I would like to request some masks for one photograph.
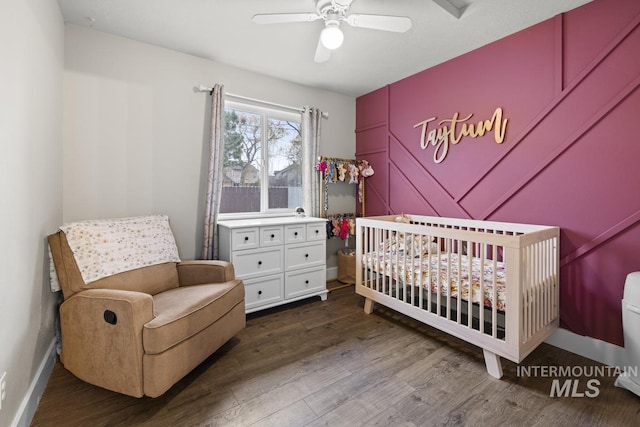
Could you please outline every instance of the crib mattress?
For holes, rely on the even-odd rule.
[[[429,286],[431,292],[437,293],[439,288],[442,296],[460,297],[464,300],[469,301],[469,294],[471,293],[471,301],[492,308],[495,300],[496,309],[504,311],[506,307],[505,274],[505,267],[503,262],[483,261],[477,257],[472,257],[470,264],[468,256],[455,253],[432,254],[427,256],[413,258],[409,257],[400,257],[390,252],[371,252],[363,255],[363,264],[370,270],[404,282],[411,285],[421,283],[425,289]],[[481,280],[483,281],[484,291],[482,296],[480,286]],[[494,293],[494,272],[495,274],[495,289]],[[471,281],[471,292],[469,284]],[[471,272],[469,268],[471,263]]]

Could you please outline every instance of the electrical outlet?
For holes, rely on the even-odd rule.
[[[5,399],[6,395],[6,377],[7,375],[5,371],[0,377],[0,411],[2,407],[2,401]]]

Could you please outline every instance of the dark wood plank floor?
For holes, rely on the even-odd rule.
[[[500,381],[486,374],[481,350],[380,306],[370,315],[363,314],[363,302],[351,286],[331,292],[324,303],[317,298],[248,316],[247,328],[161,397],[135,399],[97,388],[78,380],[58,363],[55,367],[31,426],[361,426],[640,426],[640,398],[627,391],[613,386],[614,376],[580,378],[580,392],[585,392],[587,379],[598,379],[598,397],[550,397],[552,378],[532,375],[519,375],[515,364],[503,360],[504,376]],[[523,362],[523,366],[600,366],[595,362],[544,344]]]

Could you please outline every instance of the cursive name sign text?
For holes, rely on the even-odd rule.
[[[498,107],[493,114],[491,119],[479,121],[477,124],[471,123],[467,123],[474,114],[470,114],[466,117],[460,118],[457,112],[449,119],[444,119],[438,122],[441,127],[434,129],[428,130],[428,125],[436,119],[436,117],[432,117],[414,125],[415,128],[422,126],[420,143],[423,150],[427,149],[429,145],[435,147],[433,158],[435,163],[440,163],[446,158],[450,146],[458,144],[465,136],[473,138],[481,137],[487,132],[494,131],[495,142],[501,144],[504,140],[508,119],[503,119],[503,112],[502,108]]]

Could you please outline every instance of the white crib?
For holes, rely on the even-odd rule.
[[[559,326],[559,227],[408,215],[397,215],[356,219],[356,292],[365,297],[365,313],[373,313],[374,301],[482,348],[488,373],[497,379],[502,377],[501,356],[518,364]]]

